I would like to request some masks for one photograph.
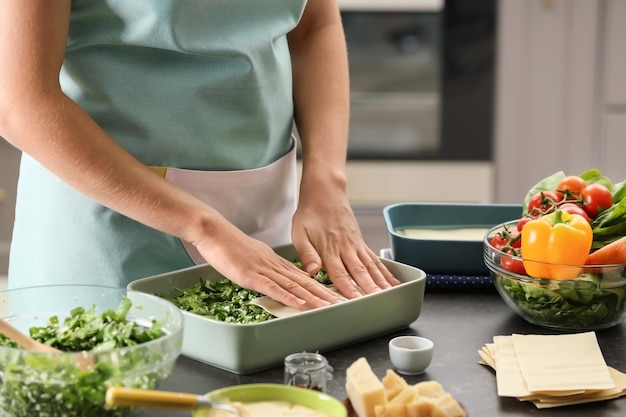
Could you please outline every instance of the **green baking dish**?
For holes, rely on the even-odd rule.
[[[289,354],[302,351],[321,352],[350,344],[407,327],[418,318],[421,311],[427,275],[420,269],[391,260],[381,258],[387,267],[403,283],[390,289],[326,307],[308,311],[293,316],[273,319],[265,322],[248,324],[228,323],[211,319],[183,311],[184,324],[182,355],[237,374],[248,374],[282,364],[285,357]],[[207,264],[140,279],[129,284],[127,288],[147,293],[169,295],[174,293],[175,288],[186,288],[197,284],[200,279],[215,281],[224,277]],[[279,254],[289,260],[297,259],[295,248],[290,245],[274,249]]]
[[[482,238],[488,229],[503,222],[519,218],[522,214],[522,206],[505,204],[419,203],[398,203],[384,207],[383,213],[390,238],[392,260],[420,268],[428,274],[437,275],[488,276],[489,271],[484,263]],[[423,235],[407,235],[407,230],[425,231],[452,231],[461,229],[478,229],[474,236],[461,238],[450,235],[446,237],[445,232],[436,238],[429,237],[427,232]]]

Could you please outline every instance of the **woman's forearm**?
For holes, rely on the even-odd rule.
[[[346,47],[339,12],[335,0],[319,0],[309,3],[300,24],[290,35],[289,39],[292,52],[296,125],[302,142],[303,176],[303,186],[327,184],[345,189],[345,163],[348,135],[349,105],[349,83]]]
[[[221,217],[191,196],[154,174],[109,137],[83,110],[62,92],[58,80],[67,40],[67,27],[69,23],[70,0],[50,2],[43,0],[6,0],[0,3],[0,36],[3,40],[0,44],[0,135],[16,147],[32,157],[68,184],[87,196],[110,208],[156,229],[193,242],[197,230],[213,226],[211,221],[222,221]]]

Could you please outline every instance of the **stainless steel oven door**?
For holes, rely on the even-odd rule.
[[[437,149],[439,133],[440,89],[439,37],[437,28],[439,18],[437,14],[394,12],[344,12],[343,17],[349,54],[351,87],[351,117],[349,155],[354,158],[406,156]]]
[[[349,56],[351,88],[351,118],[348,154],[350,159],[404,159],[417,157],[421,154],[435,153],[439,148],[440,131],[442,30],[441,1],[429,0],[420,1],[396,0],[384,1],[344,0],[340,3]]]
[[[351,85],[351,112],[349,160],[472,161],[492,161],[493,100],[495,56],[497,0],[339,0],[349,54]]]
[[[339,0],[348,48],[351,80],[351,120],[347,168],[349,197],[353,204],[379,208],[387,203],[403,201],[464,202],[487,202],[491,199],[493,186],[492,139],[497,0]]]

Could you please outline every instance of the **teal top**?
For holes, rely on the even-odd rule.
[[[286,34],[294,28],[302,14],[306,0],[73,0],[68,43],[60,80],[64,92],[86,110],[110,136],[145,164],[189,169],[229,171],[265,167],[289,151],[293,119],[291,68]],[[97,204],[69,187],[28,156],[24,156],[21,167],[9,271],[10,288],[53,283],[88,283],[123,286],[134,279],[193,265],[179,240],[144,226]]]

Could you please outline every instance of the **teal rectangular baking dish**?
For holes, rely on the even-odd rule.
[[[432,275],[488,276],[489,272],[483,261],[483,237],[470,240],[449,238],[435,238],[408,236],[401,231],[408,229],[438,230],[471,229],[481,229],[485,231],[498,224],[519,218],[522,214],[522,205],[489,204],[436,203],[438,204],[408,202],[389,205],[382,210],[390,238],[392,260],[419,268]]]
[[[417,319],[421,311],[427,274],[417,268],[391,260],[381,258],[387,267],[403,283],[390,289],[326,307],[307,311],[293,316],[273,319],[265,322],[248,324],[226,323],[184,311],[184,328],[182,354],[188,357],[237,374],[248,374],[282,364],[288,354],[305,351],[322,352],[407,327]],[[224,277],[207,264],[137,280],[128,285],[128,289],[166,296],[173,294],[176,288],[188,288],[198,283],[200,279],[214,281]],[[297,260],[297,254],[292,245],[274,249],[288,260]]]

